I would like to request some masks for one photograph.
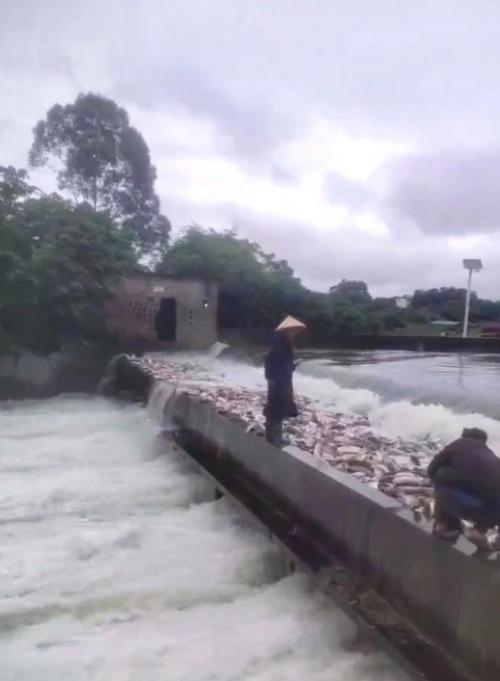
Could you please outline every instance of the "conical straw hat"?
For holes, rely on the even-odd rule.
[[[303,323],[291,316],[287,316],[278,326],[275,331],[280,331],[288,329],[306,329],[307,327]]]

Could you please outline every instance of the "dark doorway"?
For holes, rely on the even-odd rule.
[[[160,306],[155,318],[155,330],[159,340],[172,342],[176,340],[176,298],[161,298]]]
[[[242,327],[242,320],[241,303],[239,297],[225,293],[219,293],[218,302],[218,324],[219,328],[238,328]]]

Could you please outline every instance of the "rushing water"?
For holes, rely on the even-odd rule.
[[[500,377],[500,355],[484,354],[430,353],[387,351],[343,352],[327,353],[302,365],[302,372],[305,377],[316,377],[338,387],[341,406],[352,401],[354,407],[365,411],[376,425],[390,434],[411,437],[434,436],[444,441],[457,437],[463,426],[478,425],[488,429],[492,443],[500,450],[500,401],[498,397],[498,385]]]
[[[409,439],[432,438],[444,443],[459,436],[463,427],[474,425],[485,428],[489,432],[491,445],[500,453],[500,401],[497,387],[500,381],[500,355],[460,354],[439,354],[392,351],[357,351],[313,352],[303,352],[304,359],[295,376],[296,391],[318,402],[321,407],[341,412],[366,414],[376,430],[391,437],[398,436]],[[209,380],[260,389],[265,387],[262,368],[225,359],[195,358],[202,376]]]
[[[500,354],[402,352],[398,351],[378,351],[324,353],[317,361],[309,361],[309,366],[322,367],[323,374],[344,387],[357,388],[368,388],[382,395],[388,400],[406,399],[416,403],[433,403],[442,404],[460,413],[477,411],[496,419],[500,419],[500,401],[497,394],[497,388],[500,377]]]
[[[309,681],[397,681],[406,677],[382,654],[359,645],[353,625],[299,574],[288,575],[277,550],[267,538],[248,526],[225,499],[214,501],[212,491],[185,457],[169,448],[161,452],[155,444],[155,433],[143,409],[133,406],[121,406],[96,398],[66,397],[43,401],[0,405],[0,678],[4,681],[279,681],[305,679]],[[214,375],[231,365],[218,362],[210,370]]]

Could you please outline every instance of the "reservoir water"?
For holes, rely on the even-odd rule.
[[[385,655],[361,642],[353,624],[300,574],[290,574],[278,552],[268,538],[250,526],[226,499],[213,500],[213,492],[183,455],[157,443],[155,430],[144,410],[136,406],[118,405],[101,399],[71,396],[42,401],[0,404],[0,678],[5,681],[281,681],[303,679],[310,681],[397,681],[407,678]],[[210,371],[221,371],[219,362]]]

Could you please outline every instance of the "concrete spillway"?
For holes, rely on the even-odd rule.
[[[271,532],[296,561],[315,574],[326,590],[355,616],[366,622],[389,641],[391,646],[429,678],[444,679],[472,678],[483,681],[499,678],[500,668],[497,629],[497,609],[500,602],[500,575],[495,567],[470,555],[467,550],[442,543],[413,521],[409,513],[395,501],[295,449],[285,451],[270,446],[259,437],[245,432],[238,422],[218,414],[211,405],[174,392],[168,383],[153,383],[123,360],[120,371],[107,377],[109,391],[135,391],[150,401],[150,407],[161,424],[172,427],[175,439],[191,455],[222,490],[230,494]]]

